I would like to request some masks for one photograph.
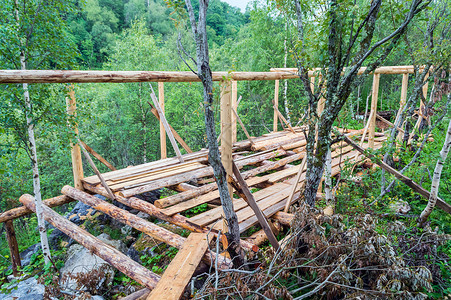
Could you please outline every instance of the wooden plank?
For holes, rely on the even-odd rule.
[[[141,186],[151,181],[180,174],[191,171],[203,168],[206,166],[199,163],[194,164],[188,165],[181,168],[170,169],[163,172],[159,172],[155,174],[151,174],[146,176],[141,176],[137,178],[134,178],[123,180],[120,182],[111,184],[110,186],[112,190],[117,191],[123,188],[127,189],[136,187]]]
[[[93,170],[98,177],[101,182],[102,185],[107,192],[110,197],[110,199],[115,199],[115,197],[112,192],[108,185],[105,181],[101,174],[95,165],[91,158],[89,154],[86,150],[82,145],[80,141],[79,142],[80,148],[81,148],[86,159]]]
[[[298,185],[300,181],[301,177],[301,175],[304,171],[307,160],[307,155],[305,155],[300,165],[299,170],[295,179],[292,185],[292,189],[288,198],[285,205],[284,212],[287,213],[289,209],[289,206],[291,202],[292,201]]]
[[[180,212],[182,212],[199,205],[205,203],[212,201],[219,198],[219,191],[216,190],[211,192],[183,202],[162,210],[162,212],[170,216]],[[267,178],[263,177],[255,177],[248,180],[247,183],[250,187],[251,186],[267,181]]]
[[[81,140],[79,140],[83,147],[96,158],[107,167],[111,170],[113,171],[117,170],[114,166],[104,159],[101,155],[96,152],[84,142]]]
[[[276,251],[280,248],[280,246],[267,220],[263,215],[261,211],[247,185],[245,181],[242,177],[238,168],[233,163],[233,174],[235,175],[236,183],[233,178],[234,177],[229,176],[228,178],[231,182],[237,192],[247,203],[251,208],[256,216],[262,228],[266,234],[271,244]]]
[[[80,146],[71,142],[70,144],[71,150],[72,168],[73,170],[74,186],[79,189],[83,190],[83,183],[82,181],[84,177],[83,168],[82,158],[81,153]],[[72,84],[68,88],[68,97],[66,97],[67,115],[71,118],[76,117],[76,103],[74,87]],[[74,123],[72,129],[77,137],[79,133],[78,128],[78,123]]]
[[[274,107],[278,107],[279,103],[279,80],[275,80],[275,88],[274,103]],[[276,110],[276,108],[274,108],[273,127],[273,132],[277,132],[278,130],[278,114]]]
[[[280,112],[276,106],[274,104],[273,106],[280,118],[289,128],[292,133],[296,133],[295,131],[289,123],[285,118]]]
[[[169,126],[174,137],[185,150],[188,153],[193,153],[193,151],[191,149],[183,139],[172,126],[168,123]],[[160,116],[159,116],[158,112],[154,106],[149,103],[151,107],[151,111],[156,118],[161,122]],[[166,144],[166,140],[165,139],[166,135],[163,136],[165,137],[160,136],[160,141],[164,141],[164,144]],[[166,153],[165,151],[165,157],[163,158],[166,158]],[[162,154],[163,156],[163,151]]]
[[[156,109],[157,109],[158,113],[166,131],[170,141],[178,159],[183,164],[184,160],[178,147],[175,140],[165,116],[161,108],[154,92],[152,86],[149,82],[149,84],[151,91],[151,98]]]
[[[109,172],[102,174],[105,180],[116,180],[130,176],[147,173],[159,170],[167,169],[175,166],[180,164],[178,158],[168,158],[162,160],[151,162],[136,166],[127,167],[127,168]],[[199,162],[208,162],[208,150],[201,150],[201,151],[190,154],[183,155],[186,163]],[[95,185],[101,183],[96,176],[91,176],[83,179],[83,181],[89,184]]]
[[[372,93],[371,110],[371,116],[369,128],[369,144],[370,148],[374,148],[374,139],[375,135],[376,123],[377,105],[379,88],[380,74],[374,74],[373,77]]]
[[[166,134],[163,123],[159,117],[158,113],[157,112],[157,117],[160,121],[160,159],[164,159],[167,158],[167,149],[166,138]],[[164,89],[164,83],[162,82],[158,82],[158,87],[159,97],[158,97],[161,110],[164,115],[165,112]]]
[[[198,215],[189,218],[190,221],[201,226],[207,225],[213,222],[221,217],[222,208],[220,207],[210,210]],[[287,185],[283,183],[279,183],[273,185],[269,187],[258,191],[254,193],[254,196],[257,201],[257,203],[261,200],[271,196],[278,192],[282,190],[287,190]],[[233,200],[234,209],[238,214],[241,209],[247,207],[247,204],[242,198]]]
[[[195,270],[199,264],[208,247],[207,234],[203,233],[191,233],[180,250],[171,262],[155,288],[148,297],[147,300],[158,300],[162,299],[173,300],[178,300],[182,295]]]

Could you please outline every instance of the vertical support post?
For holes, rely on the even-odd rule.
[[[321,95],[319,101],[318,100],[317,111],[317,115],[320,116],[324,110],[325,104],[326,99]],[[319,82],[317,83],[321,84],[322,82],[322,77],[320,74],[319,78]],[[322,94],[324,91],[324,87],[321,92]]]
[[[228,176],[232,176],[233,172],[232,145],[232,104],[231,81],[224,81],[221,83],[220,106],[220,112],[221,134],[221,160],[224,167],[228,175]],[[233,193],[232,187],[229,183],[228,188],[230,196],[232,197]],[[228,230],[228,226],[224,223],[223,229],[226,233]]]
[[[371,110],[370,116],[371,116],[369,127],[369,146],[370,148],[374,148],[374,142],[376,125],[377,103],[379,86],[380,74],[374,74],[373,77],[372,93]]]
[[[231,106],[233,110],[237,112],[237,81],[232,81],[232,100],[231,98],[232,103]],[[232,144],[236,142],[237,142],[237,119],[235,115],[236,114],[232,114]]]
[[[81,152],[79,145],[76,143],[71,143],[71,153],[72,163],[74,182],[74,187],[80,190],[84,190],[82,180],[84,177]],[[73,84],[68,86],[68,97],[66,97],[67,113],[70,119],[76,117],[76,104],[75,93]],[[74,122],[72,128],[77,138],[79,133],[78,128],[78,124]]]
[[[427,121],[429,121],[429,117],[427,116],[425,116],[426,111],[425,110],[425,104],[421,98],[420,107],[420,113],[417,129],[420,127],[421,121],[423,118],[427,118]],[[428,89],[429,81],[428,82],[429,74],[428,72],[425,77],[425,79],[426,83],[424,85],[422,89],[423,95],[427,102]]]
[[[403,74],[402,81],[401,96],[399,108],[395,121],[399,118],[404,106],[406,102],[407,97],[408,81],[409,74],[408,73],[404,73],[406,74]],[[398,134],[398,140],[402,141],[402,134],[400,131]],[[402,124],[399,124],[399,127],[402,128]]]
[[[274,106],[278,108],[279,92],[279,80],[275,80],[275,87],[274,102]],[[275,108],[274,111],[274,115],[273,128],[273,132],[277,132],[278,130],[278,114]]]
[[[20,275],[20,273],[18,270],[21,266],[20,254],[19,253],[18,245],[14,228],[13,224],[13,220],[9,220],[5,222],[6,235],[7,239],[7,241],[9,246],[11,259],[13,275],[16,277]]]
[[[166,138],[166,134],[163,123],[160,118],[160,141],[161,159],[163,159],[167,158],[167,149]],[[164,83],[162,82],[158,82],[159,103],[161,108],[162,112],[165,113],[164,102]]]

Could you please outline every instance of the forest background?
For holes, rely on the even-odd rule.
[[[189,53],[196,53],[188,24],[178,18],[164,0],[78,0],[64,2],[62,22],[48,24],[41,28],[42,32],[58,32],[59,40],[47,41],[60,50],[49,56],[39,46],[29,51],[39,58],[30,62],[28,69],[154,70],[169,71],[190,71],[181,59],[177,45],[178,38]],[[159,123],[149,110],[150,93],[148,84],[128,83],[124,84],[77,84],[75,88],[80,138],[118,169],[160,159]],[[294,17],[279,10],[274,1],[256,1],[250,4],[245,13],[219,0],[212,0],[209,6],[207,22],[208,27],[211,68],[216,71],[267,71],[271,68],[296,66],[292,50],[295,44],[296,28]],[[61,186],[73,184],[69,142],[74,138],[67,126],[66,111],[67,84],[32,84],[30,88],[36,124],[36,133],[43,199],[59,195]],[[0,85],[0,210],[4,211],[19,205],[18,198],[25,193],[32,193],[32,172],[26,144],[26,130],[23,112],[13,104],[23,101],[19,85]],[[168,121],[185,140],[194,151],[206,146],[202,101],[201,83],[165,83],[165,110]],[[256,136],[272,131],[274,81],[238,82],[238,95],[243,97],[237,111],[251,135]],[[433,170],[444,139],[446,126],[450,114],[449,109],[445,121],[434,130],[434,142],[428,144],[417,163],[404,173],[430,190],[429,174]],[[336,123],[341,128],[363,128],[364,120],[355,116],[365,113],[371,89],[371,75],[352,94]],[[299,80],[289,80],[280,109],[295,125],[304,114],[307,100]],[[378,110],[396,112],[399,107],[402,75],[381,75]],[[409,40],[421,45],[422,34],[412,30],[382,65],[409,65],[413,64]],[[411,204],[414,213],[419,213],[427,203],[408,188],[399,184],[379,202],[382,210],[394,199],[401,198]],[[7,38],[8,33],[3,26],[0,35],[3,42],[0,48],[0,69],[19,69],[13,60],[6,59],[15,48],[14,41]],[[443,199],[451,199],[451,171],[447,157],[438,195]],[[378,184],[381,173],[376,169],[365,182],[364,197],[377,197],[380,191]],[[441,232],[451,233],[451,218],[437,210],[431,217],[432,225],[437,226]],[[336,198],[347,206],[358,210],[360,192],[347,189]],[[38,240],[38,236],[19,229],[19,239],[21,250]],[[387,26],[378,26],[375,39],[385,36],[390,29],[390,19],[387,14],[380,13]],[[5,17],[10,13],[9,0],[0,5],[0,14]],[[219,86],[216,86],[215,120],[219,121]],[[322,53],[311,51],[312,61],[322,61]],[[399,155],[407,162],[413,153],[403,150]],[[21,224],[32,233],[33,223]],[[45,44],[46,35],[41,35],[38,42]],[[85,175],[91,175],[90,168],[85,164]],[[238,130],[238,139],[245,139],[244,133]],[[423,16],[413,22],[423,22],[427,16]],[[319,32],[310,32],[309,38],[314,38]],[[168,156],[174,156],[172,149],[168,148]],[[3,264],[9,264],[9,260],[3,256]],[[99,165],[102,172],[108,170]]]

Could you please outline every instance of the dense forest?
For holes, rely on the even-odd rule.
[[[315,91],[324,91],[323,96],[336,108],[328,121],[311,113],[322,93],[307,93],[305,79],[281,80],[279,109],[291,125],[305,125],[327,135],[325,140],[312,138],[312,146],[326,149],[323,156],[312,150],[307,171],[315,174],[315,163],[321,162],[321,173],[334,128],[363,129],[368,119],[372,92],[373,76],[366,73],[345,87],[347,73],[333,77],[333,65],[338,70],[356,65],[368,50],[362,67],[415,65],[415,73],[408,77],[408,104],[403,130],[415,133],[412,143],[390,142],[372,153],[427,190],[431,190],[437,161],[443,157],[450,122],[451,2],[447,0],[431,1],[366,1],[362,0],[322,1],[257,0],[250,2],[245,12],[219,0],[210,0],[206,17],[206,33],[208,40],[209,65],[212,71],[268,71],[272,68],[298,68],[301,75],[314,67],[329,71],[323,74],[327,80],[315,82]],[[375,239],[373,248],[362,254],[357,246],[343,255],[368,255],[374,267],[390,265],[389,258],[403,257],[407,275],[395,268],[385,275],[386,286],[377,290],[393,294],[379,294],[352,278],[350,271],[340,273],[351,288],[326,284],[335,270],[326,274],[301,268],[302,260],[283,261],[274,258],[281,267],[273,270],[278,275],[251,277],[249,269],[235,276],[228,274],[221,277],[220,290],[225,290],[236,280],[240,282],[237,294],[251,299],[305,299],[340,299],[351,297],[419,299],[451,297],[451,215],[435,208],[424,227],[417,224],[418,218],[429,201],[399,181],[389,184],[396,177],[378,168],[375,161],[371,168],[344,168],[339,176],[332,179],[336,217],[321,224],[306,219],[315,219],[316,210],[301,206],[296,211],[296,226],[311,226],[328,233],[320,239],[311,232],[302,236],[311,246],[344,242],[351,228],[369,228],[355,233],[356,244],[367,238]],[[22,194],[33,194],[33,150],[29,138],[30,125],[34,130],[42,199],[59,196],[64,185],[73,185],[70,145],[79,138],[119,169],[160,159],[160,123],[151,112],[149,83],[86,83],[82,84],[29,84],[30,106],[24,102],[24,86],[20,84],[0,84],[0,211],[4,212],[21,205],[18,200]],[[198,69],[199,47],[193,38],[189,9],[184,1],[154,0],[5,0],[0,3],[0,70],[38,69],[43,70],[106,70],[189,71]],[[210,145],[206,132],[204,95],[202,82],[190,83],[165,83],[165,115],[169,123],[195,152]],[[238,81],[238,94],[241,99],[238,112],[250,135],[257,137],[272,131],[273,117],[274,81]],[[391,122],[395,122],[400,105],[402,75],[384,75],[380,76],[378,111],[386,112]],[[52,246],[52,254],[60,260],[45,264],[42,254],[37,253],[23,270],[25,274],[38,276],[49,286],[56,283],[48,275],[63,262],[67,249]],[[39,242],[38,221],[34,214],[14,221],[20,252]],[[6,238],[2,235],[0,252],[1,292],[7,294],[17,280],[13,280]],[[437,195],[451,204],[451,165],[449,156],[444,160]],[[220,132],[220,86],[216,81],[213,86],[212,103],[216,132]],[[429,122],[416,132],[414,128],[421,99],[428,104]],[[110,286],[99,294],[108,299],[117,299],[135,290],[124,288],[120,290]],[[71,88],[75,90],[77,116],[67,119],[66,99]],[[135,284],[122,274],[116,274],[113,285],[129,287]],[[253,294],[257,283],[262,285],[271,278],[278,278],[268,286],[275,290],[272,294],[266,290]],[[158,273],[164,268],[156,259],[147,258],[149,268]],[[193,17],[199,18],[203,1],[193,1]],[[422,99],[420,94],[424,80],[429,82],[429,95]],[[320,281],[326,282],[315,291],[314,286],[297,289],[302,285]],[[227,299],[212,287],[200,290]],[[320,209],[331,203],[320,199],[313,207]],[[351,268],[371,269],[371,265],[359,262]],[[76,204],[56,209],[63,216]],[[84,161],[85,176],[94,174],[88,163]],[[395,136],[390,128],[380,126],[377,130]],[[68,124],[78,124],[79,136],[75,135]],[[425,276],[419,276],[418,265],[428,269]],[[245,132],[238,129],[238,140],[246,140]],[[310,251],[304,259],[315,260],[315,251]],[[388,38],[387,42],[370,52],[371,47]],[[297,272],[298,282],[292,280],[288,272]],[[127,236],[119,231],[108,234],[121,238]],[[417,248],[412,241],[428,239]],[[176,156],[174,150],[168,146],[168,157]],[[332,263],[322,258],[317,267]],[[408,208],[406,212],[392,208],[400,205]],[[420,66],[431,68],[427,77]],[[60,299],[75,299],[67,295],[59,294]],[[108,168],[99,164],[100,172],[107,172]],[[340,228],[331,238],[337,222]],[[394,245],[389,252],[384,245]],[[315,193],[318,187],[311,179]],[[167,253],[176,255],[170,247]]]

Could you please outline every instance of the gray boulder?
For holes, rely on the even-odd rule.
[[[87,276],[94,271],[100,270],[105,274],[91,279],[95,281],[96,289],[101,290],[111,284],[115,273],[115,269],[103,260],[100,258],[90,253],[91,252],[82,246],[77,244],[70,247],[67,253],[68,257],[63,268],[61,268],[60,273],[62,276],[60,283],[60,287],[64,290],[70,291],[83,290],[87,290],[88,287],[80,286],[74,278],[76,276]],[[125,245],[120,241],[112,240],[107,234],[103,233],[97,237],[104,242],[114,247],[120,251],[125,253]]]
[[[19,282],[11,289],[9,294],[0,294],[0,300],[9,300],[13,299],[20,300],[44,300],[45,289],[44,285],[38,284],[37,280],[33,277],[24,280]]]

